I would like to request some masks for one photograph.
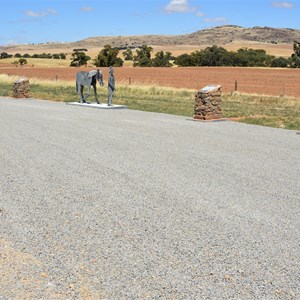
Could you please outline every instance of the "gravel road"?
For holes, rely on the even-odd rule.
[[[228,121],[210,123],[194,122],[184,117],[128,110],[104,110],[84,108],[46,101],[0,98],[0,299],[259,299],[300,299],[300,135],[295,131],[247,125]]]

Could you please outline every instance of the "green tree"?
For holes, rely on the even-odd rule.
[[[179,66],[185,67],[188,66],[193,66],[193,61],[191,55],[184,53],[186,54],[179,55],[179,56],[175,58],[174,63],[175,64]]]
[[[292,62],[291,66],[295,68],[300,68],[300,42],[294,41],[293,48],[294,52],[291,56],[291,62]]]
[[[241,66],[252,67],[259,66],[263,67],[264,66],[270,66],[273,58],[271,55],[267,55],[265,50],[261,49],[252,49],[242,48],[237,51],[238,64]]]
[[[52,57],[54,59],[60,59],[60,55],[58,54],[53,54]]]
[[[137,60],[139,61],[135,60],[133,66],[136,67],[151,67],[152,65],[152,60],[146,57],[142,57]]]
[[[61,53],[59,54],[60,58],[61,59],[66,59],[66,54],[65,53]]]
[[[170,67],[173,65],[170,62],[172,54],[173,53],[169,52],[164,53],[164,51],[160,51],[155,54],[155,58],[153,59],[152,64],[155,67]]]
[[[237,65],[235,53],[227,51],[227,50],[221,47],[215,45],[202,50],[198,50],[193,52],[189,55],[185,54],[179,56],[175,59],[175,63],[180,66],[233,66]]]
[[[9,54],[5,52],[2,52],[0,55],[0,59],[2,59],[9,58]]]
[[[113,48],[109,45],[105,45],[103,49],[101,50],[97,56],[94,61],[95,66],[98,67],[105,67],[114,66],[119,67],[123,66],[123,61],[122,59],[118,57],[119,51],[118,49],[114,48]]]
[[[41,53],[43,54],[39,54],[39,58],[48,58],[48,55],[45,53]]]
[[[17,53],[13,56],[16,58],[21,58],[23,56],[19,53]]]
[[[211,46],[213,47],[207,47],[201,54],[202,67],[203,66],[232,66],[234,63],[233,58],[230,52],[228,52],[225,48],[216,46],[216,45]]]
[[[91,59],[89,56],[85,55],[85,53],[83,52],[79,52],[75,51],[77,52],[73,52],[71,57],[72,61],[71,60],[70,66],[75,67],[77,67],[82,66],[87,64],[87,61]]]
[[[26,59],[24,58],[20,58],[18,61],[18,63],[22,66],[28,63]]]
[[[151,57],[151,53],[153,50],[153,48],[149,46],[145,45],[141,45],[143,46],[141,48],[136,50],[137,56],[141,58],[144,57],[146,57],[150,59]]]
[[[133,60],[133,53],[131,49],[129,48],[127,49],[122,53],[123,55],[125,60]]]
[[[300,42],[294,41],[293,46],[294,54],[300,57]]]
[[[153,48],[149,46],[143,44],[141,48],[136,50],[136,54],[133,59],[134,63],[134,67],[148,67],[152,66],[151,53],[153,50]]]
[[[203,56],[204,52],[203,50],[197,51],[199,50],[195,51],[190,54],[191,66],[203,66]]]
[[[273,67],[285,68],[288,67],[289,60],[283,57],[278,57],[273,59],[270,66]]]

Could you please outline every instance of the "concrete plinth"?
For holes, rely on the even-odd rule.
[[[108,104],[100,103],[101,104],[93,103],[86,103],[70,102],[66,102],[67,105],[73,105],[77,106],[93,108],[104,109],[126,109],[129,107],[125,105],[118,105],[114,104],[110,106],[106,105]]]

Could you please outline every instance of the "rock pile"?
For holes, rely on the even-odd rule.
[[[206,120],[221,119],[222,117],[221,102],[222,102],[221,95],[221,89],[222,89],[221,85],[210,85],[203,88],[196,93],[195,98],[195,106],[193,119],[204,120]]]
[[[30,92],[29,94],[30,89],[29,80],[26,78],[21,78],[14,82],[13,91],[13,97],[18,98],[29,98],[30,96]]]

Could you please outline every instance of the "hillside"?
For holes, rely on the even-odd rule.
[[[238,42],[255,42],[279,44],[282,43],[287,43],[289,44],[296,40],[300,40],[300,30],[297,29],[279,28],[261,27],[245,28],[237,26],[222,26],[220,27],[216,27],[214,28],[201,30],[191,34],[181,36],[182,42],[188,40],[192,42],[192,44],[203,43],[222,44],[226,44]]]
[[[47,52],[60,51],[71,53],[74,48],[98,49],[107,44],[117,47],[137,47],[144,44],[159,47],[164,47],[170,50],[178,48],[186,51],[188,49],[192,50],[206,46],[214,45],[222,46],[230,50],[235,50],[239,47],[248,47],[265,49],[271,54],[276,55],[276,49],[273,52],[269,50],[271,46],[277,49],[281,47],[283,52],[278,51],[278,55],[289,55],[292,51],[292,45],[295,40],[300,41],[300,29],[279,28],[261,27],[245,28],[238,26],[228,25],[226,26],[220,26],[208,29],[200,30],[190,34],[178,35],[154,35],[132,36],[106,36],[90,37],[79,41],[68,43],[56,43],[34,44],[20,45],[0,47],[0,52],[4,51],[12,53],[28,51],[29,53],[38,52]],[[191,47],[182,47],[187,45]]]
[[[222,26],[200,30],[190,34],[180,35],[148,35],[142,36],[92,37],[73,43],[74,46],[102,46],[106,44],[110,44],[118,47],[131,46],[135,46],[143,44],[162,46],[171,45],[199,45],[203,44],[207,45],[212,44],[221,45],[225,44],[246,42],[247,43],[252,42],[271,43],[276,44],[285,43],[292,43],[296,40],[300,40],[300,30],[283,28],[279,29],[278,28],[262,27],[245,28],[231,25],[232,26]]]

